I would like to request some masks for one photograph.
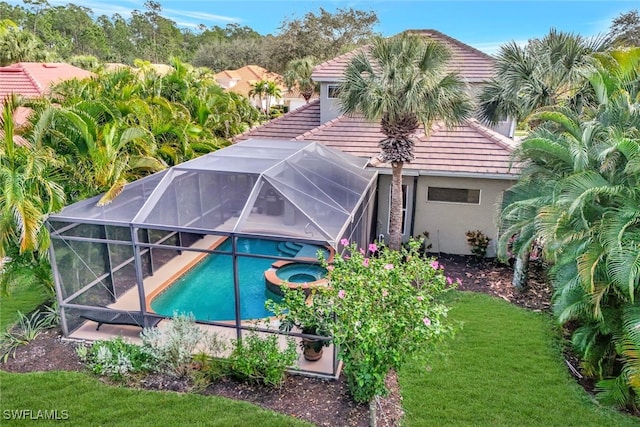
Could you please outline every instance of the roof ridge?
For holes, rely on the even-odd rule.
[[[21,69],[22,69],[25,74],[34,85],[37,89],[40,95],[42,95],[45,91],[44,89],[32,74],[28,68],[23,65],[24,63],[20,62],[19,64]]]
[[[494,57],[478,49],[459,40],[437,30],[433,29],[424,29],[420,30],[414,29],[408,29],[403,32],[409,33],[413,32],[418,33],[426,33],[430,32],[438,34],[441,37],[457,45],[470,49],[483,56],[494,61],[495,59]]]
[[[236,141],[240,138],[250,133],[256,129],[260,127],[264,127],[275,124],[282,120],[291,116],[292,115],[298,114],[320,103],[320,99],[316,99],[309,102],[274,119],[268,121],[260,125],[250,129],[237,135],[232,138],[232,141]]]
[[[479,132],[495,142],[502,147],[512,151],[515,147],[513,140],[503,135],[496,131],[485,126],[476,119],[473,118],[468,120],[469,126],[473,128]]]

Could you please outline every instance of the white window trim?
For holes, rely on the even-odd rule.
[[[330,94],[332,88],[334,88],[337,90],[339,89],[340,85],[334,84],[330,84],[328,85],[327,86],[327,99],[339,99],[336,97],[331,97]]]
[[[405,193],[405,197],[403,199],[403,206],[402,210],[404,214],[403,216],[404,220],[403,228],[402,232],[402,236],[406,236],[407,224],[407,206],[404,205],[408,203],[408,194]],[[388,220],[387,221],[387,234],[391,233],[390,232],[390,224],[391,204],[392,206],[391,200],[392,186],[389,186]],[[410,191],[409,190],[409,186],[406,184],[402,184],[402,187],[406,187],[406,192]]]

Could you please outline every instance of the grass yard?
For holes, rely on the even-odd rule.
[[[142,426],[174,426],[199,425],[229,427],[262,426],[309,426],[310,424],[243,402],[217,397],[210,397],[194,394],[181,394],[170,392],[154,392],[108,386],[83,373],[65,372],[11,374],[0,371],[0,385],[2,413],[4,419],[7,410],[31,409],[34,417],[38,410],[57,411],[59,417],[66,410],[69,425],[92,426],[125,425],[129,427]],[[23,419],[22,423],[32,425],[33,421]]]
[[[11,291],[10,295],[0,295],[0,331],[4,331],[10,326],[18,320],[18,310],[24,314],[28,314],[34,310],[48,299],[46,292],[42,286],[23,286]]]
[[[598,406],[569,375],[563,361],[558,340],[552,337],[553,324],[549,316],[525,310],[503,301],[485,295],[465,292],[459,293],[450,313],[451,317],[464,325],[443,351],[446,355],[425,357],[402,370],[399,376],[407,426],[580,426],[640,426],[640,420]]]

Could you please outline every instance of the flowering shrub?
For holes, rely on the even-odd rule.
[[[290,315],[303,324],[306,319],[319,319],[310,312],[315,307],[323,322],[323,326],[339,349],[339,356],[343,362],[343,369],[352,396],[359,402],[371,401],[375,396],[386,394],[385,379],[390,369],[397,369],[417,350],[436,343],[441,338],[452,333],[452,328],[445,322],[448,309],[440,298],[447,289],[451,289],[451,279],[446,278],[442,269],[437,261],[420,256],[419,251],[422,241],[411,240],[407,246],[398,252],[372,242],[365,251],[343,239],[342,243],[345,248],[344,256],[336,256],[332,265],[320,260],[327,269],[330,286],[314,289],[312,304],[299,295],[301,291],[294,290],[286,292],[282,305],[288,309],[277,312],[285,318]],[[297,297],[291,297],[288,293],[298,293]]]

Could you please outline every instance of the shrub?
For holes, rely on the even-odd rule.
[[[53,326],[53,319],[46,313],[36,310],[29,316],[23,314],[22,312],[18,311],[19,319],[15,326],[8,331],[3,332],[0,336],[0,354],[4,363],[11,354],[15,357],[15,353],[18,347],[25,345],[36,339],[39,334]]]
[[[110,340],[102,340],[94,342],[90,347],[80,346],[76,349],[77,354],[91,372],[97,375],[110,377],[112,380],[119,381],[126,379],[132,374],[137,373],[149,372],[154,370],[156,359],[142,347],[128,342],[121,337]]]
[[[466,231],[466,238],[467,242],[471,248],[472,254],[479,258],[485,258],[486,254],[489,243],[492,239],[487,236],[480,230],[473,231]]]
[[[175,313],[172,321],[164,328],[145,328],[141,334],[143,345],[147,351],[157,359],[159,368],[165,372],[178,377],[186,376],[191,372],[193,356],[199,345],[205,353],[213,356],[224,350],[224,343],[219,339],[217,334],[208,334],[197,325],[193,315]]]
[[[270,386],[276,386],[282,384],[285,378],[287,368],[293,365],[298,358],[295,340],[288,338],[285,350],[281,349],[276,334],[263,337],[252,331],[240,340],[234,340],[234,349],[229,359],[229,366],[232,374],[241,379],[264,384]]]
[[[408,246],[397,252],[371,243],[367,252],[343,239],[342,243],[347,249],[347,254],[336,258],[333,266],[327,266],[332,287],[323,292],[327,300],[321,303],[332,305],[335,315],[332,334],[339,349],[347,382],[351,393],[357,402],[372,401],[375,396],[386,395],[385,379],[390,369],[399,369],[407,359],[419,349],[437,344],[438,340],[451,333],[452,329],[445,321],[448,309],[439,299],[452,281],[446,278],[437,261],[419,255],[422,241],[411,239]]]

